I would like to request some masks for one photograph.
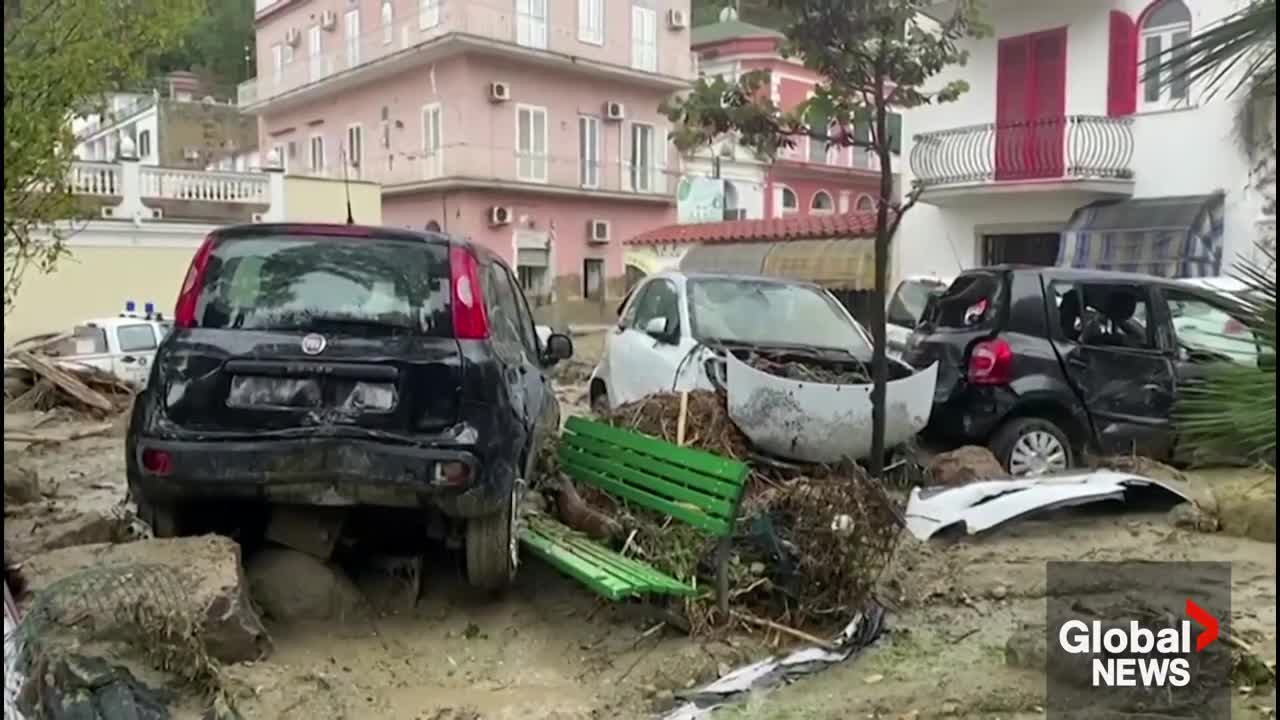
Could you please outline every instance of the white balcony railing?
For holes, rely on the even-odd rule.
[[[317,54],[308,44],[310,33],[303,32],[303,41],[294,49],[293,60],[278,68],[271,67],[273,56],[260,57],[260,76],[240,84],[236,98],[241,106],[264,102],[288,92],[453,34],[458,34],[572,56],[578,61],[598,62],[629,68],[631,64],[630,38],[616,40],[602,47],[578,41],[578,27],[571,23],[544,22],[518,15],[514,3],[491,0],[439,0],[438,4],[414,3],[414,11],[407,17],[396,17],[389,27],[381,25],[375,12],[361,13],[359,27],[364,31],[354,39],[345,36],[345,16],[340,13],[334,29],[322,31],[323,46]],[[659,41],[656,71],[647,74],[685,80],[692,78],[693,60],[686,47],[677,52],[661,43],[668,35],[662,34]]]
[[[269,185],[267,176],[261,173],[213,172],[163,168],[159,167],[141,167],[141,197],[148,198],[255,204],[269,204]]]
[[[368,180],[391,186],[446,180],[540,185],[548,188],[629,194],[638,197],[671,197],[677,185],[678,171],[674,166],[651,164],[635,166],[628,162],[603,161],[584,167],[576,155],[521,153],[512,148],[489,148],[466,144],[447,145],[433,154],[422,151],[366,155],[358,168],[348,168],[349,177]],[[296,172],[332,177],[342,177],[342,166],[336,164],[317,170]]]
[[[87,162],[73,162],[70,172],[70,179],[69,183],[73,194],[99,196],[118,196],[122,194],[121,170],[119,165],[107,163]]]

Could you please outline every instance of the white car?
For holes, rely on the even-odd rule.
[[[710,352],[706,345],[782,348],[819,348],[847,352],[864,361],[870,360],[872,343],[868,333],[831,294],[816,285],[780,279],[736,275],[664,272],[650,276],[634,288],[622,305],[618,325],[607,332],[604,351],[588,385],[592,408],[599,411],[629,403],[654,393],[711,388],[704,361]]]
[[[1253,333],[1246,325],[1223,309],[1201,302],[1185,302],[1171,301],[1169,308],[1176,334],[1180,343],[1190,349],[1207,351],[1236,363],[1256,366],[1258,362],[1259,344]],[[1236,305],[1247,305],[1254,301],[1248,286],[1238,280],[1228,277],[1184,279],[1180,282],[1216,292]]]
[[[118,316],[87,320],[73,327],[71,332],[41,349],[40,353],[51,357],[60,365],[71,367],[93,367],[112,374],[140,388],[145,387],[158,346],[171,332],[174,323],[155,314],[141,315],[127,311]],[[18,367],[17,361],[6,361],[6,367]]]

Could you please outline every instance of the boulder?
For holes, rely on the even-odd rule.
[[[248,561],[246,571],[252,596],[267,617],[282,622],[305,620],[332,620],[343,621],[368,615],[368,605],[360,591],[342,570],[309,554],[286,548],[271,548],[255,553]]]
[[[37,554],[27,559],[22,567],[34,605],[42,603],[49,607],[50,617],[81,615],[89,619],[95,635],[108,636],[128,632],[129,617],[151,612],[194,627],[209,656],[226,663],[260,659],[271,651],[271,641],[252,605],[241,566],[239,545],[224,537],[211,535],[200,537],[139,540],[131,543],[83,545]]]
[[[19,505],[35,502],[41,499],[39,478],[36,472],[17,463],[8,463],[4,464],[4,500],[6,505]]]
[[[949,487],[965,485],[977,481],[1008,479],[1009,476],[991,451],[985,447],[969,445],[936,455],[931,459],[926,467],[925,476],[928,485]]]

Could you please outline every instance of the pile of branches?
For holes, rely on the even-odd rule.
[[[30,411],[47,411],[64,408],[95,417],[107,417],[128,410],[136,388],[115,375],[94,366],[60,364],[54,358],[33,352],[17,351],[8,356],[5,371],[5,410],[9,412]]]
[[[879,482],[852,461],[833,466],[799,466],[759,456],[729,416],[724,396],[710,391],[695,391],[688,394],[684,420],[684,445],[748,463],[751,469],[737,523],[730,565],[730,605],[733,618],[751,617],[794,628],[830,629],[844,623],[869,600],[879,576],[892,556],[901,526],[900,510]],[[626,555],[638,557],[676,578],[702,586],[713,585],[715,540],[680,522],[583,487],[584,502],[613,524],[607,533]],[[677,443],[681,426],[679,393],[657,394],[616,409],[603,419],[610,424]],[[685,613],[695,634],[723,624],[713,594],[686,601]]]

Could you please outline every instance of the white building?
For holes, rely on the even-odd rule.
[[[967,80],[971,89],[955,103],[913,109],[906,114],[906,184],[923,188],[919,203],[904,219],[895,243],[894,274],[954,275],[959,269],[1003,262],[1100,267],[1182,276],[1226,273],[1234,256],[1251,253],[1261,224],[1274,225],[1274,206],[1254,187],[1253,164],[1238,137],[1239,115],[1274,128],[1274,111],[1242,113],[1243,93],[1228,98],[1229,86],[1210,98],[1205,87],[1144,82],[1142,59],[1215,24],[1243,5],[1243,0],[990,0],[982,11],[994,34],[967,43],[970,61],[930,81],[939,85],[958,77]],[[951,12],[953,3],[937,2],[936,18]]]

